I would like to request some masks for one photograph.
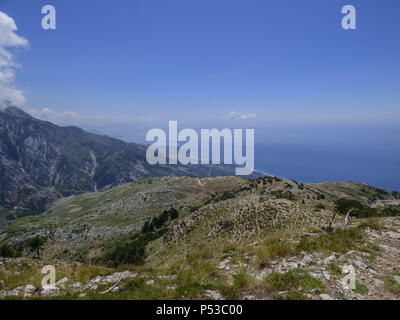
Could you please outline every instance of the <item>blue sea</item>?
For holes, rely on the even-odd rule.
[[[294,179],[300,182],[345,181],[355,181],[372,185],[392,191],[400,191],[400,127],[397,123],[355,124],[350,121],[346,124],[312,124],[308,125],[274,124],[259,124],[245,123],[242,128],[255,128],[255,168],[260,171],[282,177]],[[118,127],[108,129],[102,132],[129,142],[144,143],[145,132],[150,128],[140,127]],[[204,124],[200,128],[224,128],[218,123]],[[193,126],[181,126],[180,129]],[[221,145],[221,154],[223,154],[223,149]]]
[[[342,181],[355,181],[372,185],[392,191],[400,191],[400,133],[399,126],[387,125],[349,126],[333,127],[323,129],[311,128],[307,130],[299,130],[296,137],[295,131],[288,130],[282,139],[271,139],[266,136],[262,139],[262,132],[256,135],[255,154],[255,167],[264,172],[283,177],[291,178],[303,182]]]

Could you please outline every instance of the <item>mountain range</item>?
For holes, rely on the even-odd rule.
[[[0,112],[0,220],[4,224],[0,229],[0,298],[41,299],[56,297],[67,299],[211,299],[400,299],[400,274],[397,266],[400,256],[400,194],[356,182],[326,182],[305,184],[294,180],[264,175],[251,178],[233,177],[235,167],[221,165],[207,166],[149,165],[145,158],[145,146],[86,132],[78,127],[63,127],[35,119],[18,108],[10,107]],[[53,289],[41,288],[42,267],[53,265],[57,271],[57,285]],[[356,287],[350,288],[341,281],[349,266],[353,266],[357,276]]]
[[[20,216],[39,214],[43,212],[57,199],[86,192],[103,191],[115,186],[149,177],[160,176],[193,176],[200,177],[234,175],[234,167],[223,165],[191,165],[187,166],[177,165],[152,165],[148,164],[145,157],[146,147],[139,144],[129,143],[103,135],[89,133],[75,126],[61,127],[49,122],[38,120],[16,107],[9,106],[0,112],[0,226]]]

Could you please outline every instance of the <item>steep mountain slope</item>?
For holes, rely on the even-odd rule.
[[[78,194],[89,191],[105,190],[117,185],[153,176],[203,176],[234,175],[234,166],[208,165],[210,166],[149,165],[145,158],[145,146],[132,143],[126,143],[117,139],[89,133],[77,127],[60,127],[48,122],[35,119],[18,108],[10,107],[0,112],[0,226],[6,219],[11,220],[16,217],[41,213],[53,202],[60,197]]]

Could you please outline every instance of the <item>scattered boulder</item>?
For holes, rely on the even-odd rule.
[[[210,298],[214,300],[224,300],[223,296],[217,291],[213,290],[206,290],[206,291],[205,295]]]
[[[56,287],[52,288],[46,288],[42,289],[41,294],[42,297],[47,297],[58,296],[60,293],[60,289]]]
[[[397,249],[389,246],[387,245],[379,244],[379,248],[388,253],[399,254],[400,252],[400,250]]]
[[[7,292],[6,292],[5,296],[16,297],[21,296],[22,293],[24,288],[21,286],[15,288],[14,289]]]
[[[326,280],[329,281],[331,280],[331,274],[330,276],[329,272],[325,271],[323,271],[323,275]]]
[[[24,291],[24,297],[32,297],[32,296],[36,290],[36,289],[33,285],[29,284],[25,286]]]
[[[309,255],[305,255],[302,260],[302,262],[301,260],[302,265],[307,265],[313,262],[313,260],[311,256]]]
[[[320,294],[319,296],[321,300],[334,300],[330,295],[326,294]]]
[[[123,272],[117,272],[110,275],[104,277],[98,276],[90,280],[84,287],[84,289],[95,290],[97,289],[99,284],[105,284],[116,283],[121,281],[127,278],[134,277],[136,276],[136,274],[129,271],[125,271]]]
[[[387,231],[389,232],[386,232],[386,235],[391,238],[396,240],[400,240],[400,233],[395,232],[391,231]]]
[[[81,288],[82,287],[82,283],[78,282],[76,282],[72,284],[71,285],[70,287],[74,290],[77,290]]]
[[[221,261],[218,267],[221,270],[229,270],[229,266],[228,265],[230,262],[230,258],[226,258],[228,259],[223,259],[225,260]]]
[[[324,264],[326,264],[326,265],[331,263],[332,262],[336,260],[336,256],[334,253],[332,254],[324,260]]]
[[[70,280],[66,277],[63,278],[56,282],[56,285],[60,285],[65,283],[69,281]]]
[[[146,282],[146,286],[147,285],[151,286],[154,285],[154,281],[152,278],[151,280],[147,280]]]
[[[369,266],[362,261],[360,260],[352,260],[353,265],[354,264],[361,269],[365,270],[369,268]]]

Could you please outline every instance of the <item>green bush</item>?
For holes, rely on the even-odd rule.
[[[350,199],[342,198],[341,198],[336,201],[336,211],[340,213],[341,214],[347,214],[348,211],[352,209],[357,209],[361,210],[364,209],[364,206],[358,201]]]
[[[38,236],[31,238],[27,241],[26,245],[32,252],[36,252],[37,258],[40,259],[40,250],[44,243],[44,240]]]
[[[20,256],[20,253],[15,250],[14,249],[13,247],[6,243],[0,243],[0,257],[9,258],[15,258]]]
[[[141,232],[143,233],[152,232],[165,226],[167,222],[171,220],[171,221],[179,217],[179,213],[176,209],[172,207],[171,209],[165,210],[158,216],[154,217],[151,219],[146,221],[143,226]]]
[[[336,201],[336,210],[341,214],[347,214],[348,211],[352,209],[351,215],[361,218],[377,217],[392,216],[396,216],[400,215],[400,206],[394,206],[384,207],[383,209],[371,208],[372,207],[362,205],[361,203],[355,200],[341,198]]]
[[[161,230],[157,232],[149,232],[142,234],[136,235],[131,239],[124,241],[120,241],[115,244],[108,252],[105,256],[103,260],[110,265],[115,267],[120,265],[129,264],[139,264],[143,263],[145,256],[145,250],[148,243],[162,236],[165,230]]]
[[[233,275],[234,285],[235,288],[240,290],[248,288],[250,285],[252,280],[248,273],[247,273],[245,269],[241,269],[243,270],[239,270],[236,274]]]
[[[382,209],[382,216],[399,216],[400,214],[400,206],[390,206]]]

